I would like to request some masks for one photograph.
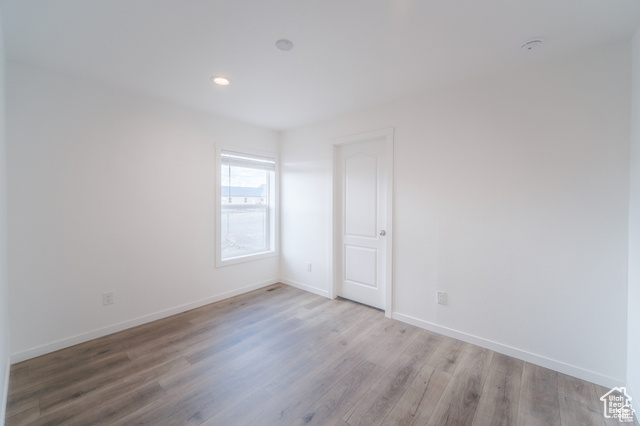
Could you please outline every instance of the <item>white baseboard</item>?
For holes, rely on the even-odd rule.
[[[291,280],[281,278],[279,282],[283,283],[302,290],[322,296],[327,298],[331,298],[328,291],[314,287],[301,283]]]
[[[265,287],[280,282],[324,297],[331,298],[328,291],[291,280],[274,278],[269,280],[162,311],[136,318],[89,332],[63,339],[11,355],[11,364],[19,362],[120,331],[196,308]],[[529,352],[496,342],[399,313],[393,311],[392,318],[412,325],[507,355],[609,388],[625,386],[624,380],[617,379]],[[9,368],[8,363],[5,379],[4,388],[6,393],[8,388]],[[0,415],[5,412],[0,408]]]
[[[52,352],[81,343],[150,322],[219,301],[255,290],[280,282],[281,281],[276,278],[238,289],[165,310],[136,318],[78,335],[56,341],[20,352],[11,355],[11,364],[19,362]]]
[[[488,349],[534,364],[560,372],[565,374],[609,388],[624,386],[625,381],[604,375],[542,356],[489,340],[442,326],[406,315],[394,312],[392,318],[415,326]]]

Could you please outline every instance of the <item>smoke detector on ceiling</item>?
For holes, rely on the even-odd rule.
[[[535,50],[539,49],[542,45],[542,41],[544,41],[540,38],[534,38],[524,43],[520,48],[524,53],[531,53]]]
[[[543,39],[539,38],[535,38],[537,39],[532,39],[528,41],[521,45],[520,49],[525,53],[531,53],[535,50],[539,49],[542,45],[543,43]]]
[[[280,50],[285,51],[289,51],[293,49],[293,44],[290,40],[284,39],[280,39],[275,43],[277,48]]]

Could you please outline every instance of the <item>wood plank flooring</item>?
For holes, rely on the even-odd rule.
[[[344,300],[331,300],[279,284],[16,364],[11,367],[6,425],[279,425],[334,425],[338,426],[375,425],[489,426],[508,425],[606,425],[599,399],[607,389],[479,347],[385,318],[382,312]]]

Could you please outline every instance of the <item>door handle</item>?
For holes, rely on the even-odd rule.
[[[386,231],[385,230],[381,230],[379,234],[380,236],[384,236],[386,235]]]

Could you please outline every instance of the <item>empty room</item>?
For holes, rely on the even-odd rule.
[[[349,0],[0,0],[0,424],[13,425],[453,425],[637,425],[640,406],[640,2],[636,0],[533,1]]]

